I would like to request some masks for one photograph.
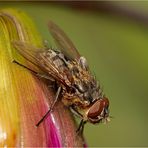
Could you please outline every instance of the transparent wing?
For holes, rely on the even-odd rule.
[[[39,66],[38,65],[39,59],[37,58],[39,53],[44,51],[42,50],[44,49],[40,49],[33,46],[25,42],[17,41],[13,41],[12,44],[19,53],[26,59],[35,65]]]
[[[44,49],[40,49],[26,43],[18,41],[14,41],[16,42],[13,42],[13,45],[18,52],[26,59],[30,62],[34,64],[47,74],[51,76],[58,81],[65,84],[65,81],[63,77],[66,74],[64,74],[56,68],[56,67],[53,62],[48,59],[47,58],[44,53],[48,50]]]
[[[78,60],[80,58],[80,54],[79,53],[72,42],[67,36],[56,24],[51,21],[50,20],[48,24],[49,30],[57,45],[66,57],[73,60]]]

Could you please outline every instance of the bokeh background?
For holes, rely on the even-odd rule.
[[[44,40],[48,40],[50,45],[55,45],[48,32],[47,23],[49,19],[53,21],[61,27],[68,35],[74,43],[81,54],[87,58],[92,71],[100,82],[106,95],[110,100],[110,113],[113,117],[110,123],[106,124],[96,125],[87,124],[84,132],[88,146],[113,146],[111,147],[120,146],[148,146],[148,2],[142,2],[137,2],[0,2],[0,8],[14,8],[25,12],[30,16],[31,16]]]

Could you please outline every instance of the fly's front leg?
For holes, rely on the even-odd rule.
[[[70,109],[72,113],[73,113],[80,118],[83,118],[83,115],[80,113],[78,111],[74,106],[70,106]]]
[[[84,128],[84,124],[85,126],[86,121],[83,120],[83,115],[73,106],[70,107],[70,108],[73,113],[77,116],[81,118],[81,122],[80,122],[77,130],[75,131],[78,133],[79,133],[83,134]]]
[[[82,134],[83,134],[84,128],[84,126],[86,123],[87,122],[82,119],[80,122],[78,129],[76,131],[79,135],[79,133]]]
[[[41,123],[53,109],[59,98],[59,96],[61,92],[61,86],[60,86],[57,91],[55,99],[52,104],[50,108],[40,120],[36,125],[37,128]]]

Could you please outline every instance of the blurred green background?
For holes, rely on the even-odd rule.
[[[110,113],[113,118],[107,125],[102,124],[96,125],[87,124],[85,128],[85,136],[89,146],[113,146],[111,147],[120,146],[148,146],[148,2],[107,2],[81,3],[55,2],[57,3],[47,2],[0,2],[0,8],[17,8],[27,13],[31,16],[43,37],[43,39],[49,40],[53,44],[48,32],[47,23],[49,19],[53,21],[61,27],[67,33],[78,49],[80,53],[88,59],[92,72],[96,75],[98,80],[100,81],[104,91],[110,100]]]

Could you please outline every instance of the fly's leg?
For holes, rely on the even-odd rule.
[[[73,113],[80,118],[83,118],[83,115],[80,113],[78,111],[74,106],[70,106],[70,109],[72,113]]]
[[[52,78],[48,77],[48,76],[37,72],[22,64],[15,60],[12,61],[12,62],[30,71],[38,77],[47,79],[51,81],[53,81]]]
[[[36,125],[37,128],[40,124],[47,116],[53,109],[55,105],[58,100],[61,90],[61,86],[60,86],[57,91],[55,99],[50,108],[40,120]]]
[[[51,112],[55,105],[58,100],[61,90],[61,86],[60,86],[57,91],[55,99],[50,108],[46,113],[36,125],[36,127],[38,127],[42,121],[46,118],[49,113]],[[51,78],[43,74],[41,74],[35,71],[20,63],[15,60],[14,60],[11,62],[18,64],[20,66],[21,66],[26,69],[30,71],[37,76],[41,78],[43,78],[53,81]]]
[[[80,133],[83,134],[84,128],[85,123],[87,122],[82,119],[77,130],[76,129],[76,133]]]
[[[82,118],[82,119],[77,130],[76,129],[76,133],[80,133],[83,134],[84,128],[84,124],[85,126],[86,121],[83,120],[83,115],[73,106],[70,107],[72,112],[77,116],[81,118]]]

